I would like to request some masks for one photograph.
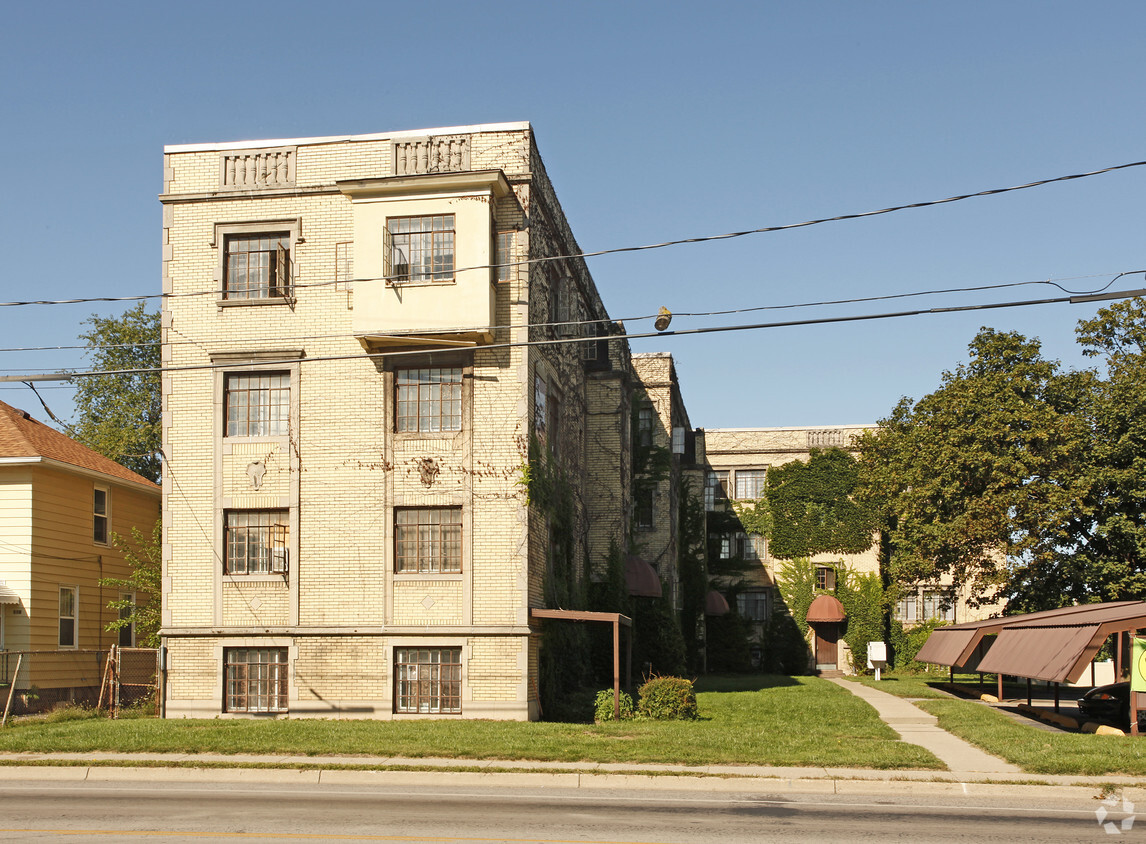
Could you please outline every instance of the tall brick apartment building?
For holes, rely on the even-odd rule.
[[[610,321],[583,260],[577,246],[542,165],[529,123],[513,123],[370,135],[166,147],[163,203],[164,357],[164,637],[168,649],[167,714],[174,717],[264,713],[333,717],[537,717],[539,627],[529,609],[553,605],[553,579],[602,559],[611,543],[627,548],[631,509],[630,418],[636,377],[621,329]],[[556,470],[568,481],[558,497],[537,487]],[[660,574],[673,582],[676,561],[664,561]]]

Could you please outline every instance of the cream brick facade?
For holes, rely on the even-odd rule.
[[[163,205],[164,473],[164,629],[168,651],[167,716],[247,715],[253,708],[235,705],[226,677],[255,694],[253,655],[283,662],[267,676],[285,677],[268,709],[293,715],[387,718],[435,715],[433,705],[408,714],[398,699],[397,653],[461,659],[458,708],[462,717],[537,718],[538,625],[528,610],[544,606],[555,553],[576,570],[627,540],[628,352],[621,328],[612,324],[582,259],[545,260],[580,253],[545,173],[528,123],[516,123],[358,136],[176,146],[165,148]],[[396,395],[402,370],[461,369],[461,422],[457,430],[399,432]],[[396,560],[396,511],[460,518],[460,571],[400,573]],[[446,217],[454,223],[450,280],[396,281],[391,219]],[[557,549],[547,513],[529,503],[522,481],[531,446],[551,455],[573,483],[571,550]],[[282,374],[288,384],[282,425],[228,431],[228,384]],[[259,253],[275,267],[262,271],[263,298],[248,298],[229,288],[227,246],[270,232],[284,245]],[[247,542],[268,544],[271,570],[237,570]],[[258,517],[272,525],[264,533],[228,525],[229,519]],[[577,342],[585,324],[604,326],[601,341]],[[426,679],[433,671],[419,663],[408,676]],[[496,244],[509,239],[510,254],[498,255]]]
[[[721,474],[729,502],[746,497],[737,493],[746,486],[737,479],[738,472],[754,472],[780,466],[795,460],[808,461],[812,449],[839,448],[852,451],[855,439],[875,425],[725,429],[704,429],[704,449],[709,471]],[[954,584],[949,577],[933,584],[919,584],[909,589],[896,611],[907,626],[936,617],[958,622],[977,620],[1001,613],[1001,604],[971,606],[969,589]],[[762,538],[731,536],[726,546],[731,553],[753,547],[757,556],[752,560],[752,550],[746,556],[753,564],[740,585],[742,593],[760,597],[769,613],[779,599],[776,589],[776,569],[783,561],[775,558]],[[818,567],[832,570],[844,567],[859,573],[878,573],[880,569],[878,541],[873,537],[872,547],[857,554],[826,553],[813,556],[811,562]],[[718,493],[709,493],[709,505],[719,507],[729,506]],[[839,665],[848,665],[846,644],[840,640]],[[753,624],[753,635],[758,640],[763,634],[763,620]]]

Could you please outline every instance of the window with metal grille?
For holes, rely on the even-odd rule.
[[[233,575],[266,574],[285,570],[285,554],[289,533],[288,514],[286,510],[229,510],[225,512],[224,529],[224,572]],[[283,559],[284,565],[276,565],[276,555]]]
[[[288,434],[290,411],[290,373],[236,373],[226,375],[224,400],[226,420],[226,437],[284,436]]]
[[[262,233],[226,235],[224,239],[224,286],[223,295],[225,299],[260,299],[289,297],[291,290],[290,232],[269,232]]]
[[[395,711],[399,713],[434,714],[457,714],[461,712],[461,648],[396,648],[395,653]]]
[[[427,216],[391,218],[387,221],[387,233],[388,248],[384,250],[388,256],[387,281],[392,284],[450,281],[454,279],[454,215]]]
[[[736,469],[735,474],[735,499],[740,500],[755,500],[763,497],[765,488],[766,474],[766,469]]]
[[[461,573],[462,543],[462,517],[460,508],[396,508],[395,513],[395,571],[399,573],[413,572],[422,573]]]
[[[397,400],[397,412],[396,427],[398,432],[417,432],[428,433],[462,430],[462,368],[444,368],[403,369],[396,372]]]
[[[109,508],[109,491],[105,488],[94,488],[93,502],[93,543],[107,545],[109,540],[108,530]]]
[[[225,711],[230,712],[286,712],[288,708],[288,673],[287,652],[285,648],[227,648],[225,652]]]

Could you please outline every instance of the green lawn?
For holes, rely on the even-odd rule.
[[[626,722],[605,725],[454,720],[364,721],[300,720],[168,720],[135,718],[112,721],[101,718],[51,721],[20,720],[0,732],[0,752],[99,751],[129,752],[326,754],[386,756],[608,762],[651,762],[695,765],[722,764],[944,769],[942,763],[924,749],[901,742],[864,702],[828,681],[805,677],[758,677],[706,678],[697,686],[701,719],[696,722]]]
[[[1010,717],[977,700],[955,698],[931,686],[947,679],[923,675],[897,675],[877,683],[870,677],[864,677],[859,682],[904,697],[925,698],[916,705],[937,716],[939,726],[992,754],[1018,765],[1028,772],[1041,774],[1096,775],[1118,774],[1146,776],[1146,738],[1109,736],[1044,730]],[[977,681],[971,677],[956,677],[958,681],[971,691],[978,691]],[[993,693],[995,688],[989,684],[985,691]],[[1025,699],[1025,684],[1020,693]]]

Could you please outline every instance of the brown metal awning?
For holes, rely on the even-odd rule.
[[[1039,618],[1013,619],[1000,630],[997,639],[979,665],[979,671],[1059,683],[1073,682],[1078,679],[1110,635],[1146,628],[1146,601],[1136,601],[1076,606],[1042,613]]]
[[[720,616],[727,615],[730,611],[730,607],[725,596],[718,591],[714,590],[710,590],[706,595],[705,600],[705,616]]]
[[[835,597],[825,594],[820,594],[811,602],[806,618],[806,622],[813,623],[842,622],[846,617],[846,613],[840,601]]]
[[[982,660],[994,643],[994,639],[1004,628],[1020,624],[1054,619],[1062,623],[1081,614],[1092,612],[1095,607],[1124,607],[1142,603],[1135,601],[1124,601],[1098,605],[1082,605],[1005,617],[998,617],[936,628],[915,657],[918,661],[970,671],[987,671],[982,666]]]
[[[662,586],[660,578],[651,565],[638,556],[630,554],[625,557],[625,578],[628,591],[631,596],[658,598],[662,596]]]
[[[632,621],[630,617],[618,613],[535,608],[530,608],[531,618],[564,620],[578,622],[592,621],[610,623],[612,627],[614,688],[614,719],[620,721],[620,627],[624,626],[630,628],[627,644],[626,659],[626,686],[631,687]]]

